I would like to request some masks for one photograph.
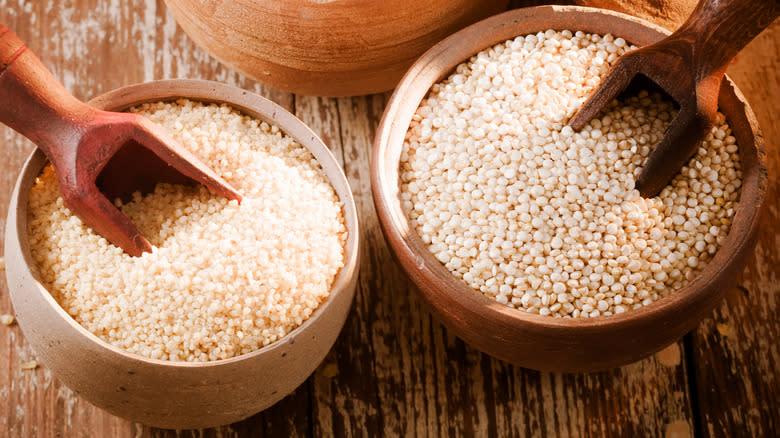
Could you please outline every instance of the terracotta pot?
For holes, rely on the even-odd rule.
[[[405,0],[284,0],[166,0],[167,5],[181,27],[199,46],[222,62],[256,80],[284,90],[300,94],[330,96],[360,95],[385,91],[392,88],[415,59],[434,44],[458,29],[505,9],[509,0],[435,0],[422,2]]]
[[[625,13],[638,17],[646,19],[670,30],[674,30],[684,23],[695,7],[699,0],[575,0],[576,3],[581,5],[607,9]]]
[[[724,80],[720,95],[720,110],[725,114],[738,142],[743,174],[741,197],[730,232],[711,262],[685,287],[647,306],[620,314],[589,319],[562,319],[531,314],[510,308],[484,296],[456,278],[434,257],[414,231],[400,205],[398,167],[405,134],[414,113],[431,86],[449,74],[454,67],[481,50],[516,36],[550,29],[610,33],[638,45],[645,45],[663,38],[668,32],[643,20],[610,11],[574,6],[543,6],[506,12],[466,28],[436,45],[418,60],[400,82],[391,98],[378,128],[372,156],[371,169],[373,198],[386,239],[405,270],[418,287],[420,295],[435,317],[454,333],[479,350],[517,365],[540,370],[579,372],[608,369],[635,361],[662,349],[688,332],[719,303],[727,290],[734,285],[755,245],[757,229],[766,191],[767,175],[763,143],[755,117],[739,91],[728,78]]]
[[[234,87],[206,81],[173,80],[154,82],[121,88],[94,99],[90,103],[102,109],[121,111],[141,103],[185,97],[206,102],[224,102],[249,115],[275,124],[312,152],[323,168],[342,202],[348,231],[345,266],[338,275],[329,297],[307,321],[284,337],[270,345],[254,352],[229,359],[210,362],[192,363],[155,360],[128,353],[101,340],[74,321],[57,303],[36,278],[26,234],[26,206],[30,188],[47,161],[39,150],[34,151],[24,166],[13,193],[6,227],[5,250],[9,291],[19,324],[38,357],[60,381],[93,404],[118,416],[162,428],[200,428],[238,421],[270,406],[291,392],[309,376],[323,359],[337,338],[348,313],[356,286],[358,259],[358,225],[354,201],[346,179],[339,165],[322,141],[297,118],[279,106],[262,97]]]

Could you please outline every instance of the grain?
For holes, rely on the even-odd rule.
[[[168,129],[175,138],[242,193],[241,204],[209,193],[205,188],[158,184],[155,191],[144,196],[136,192],[128,203],[116,202],[120,209],[155,246],[152,252],[133,258],[91,231],[63,205],[53,169],[46,167],[31,191],[28,209],[28,233],[32,255],[42,280],[59,304],[81,325],[102,339],[129,352],[156,359],[178,361],[206,361],[224,359],[251,352],[279,339],[304,322],[327,299],[332,284],[344,261],[344,246],[347,235],[340,201],[312,154],[274,126],[242,115],[226,105],[203,105],[186,99],[173,103],[145,104],[135,110]]]
[[[27,371],[31,371],[37,369],[38,365],[37,361],[33,360],[33,361],[26,362],[21,364],[20,366],[21,370]]]
[[[532,313],[562,317],[588,317],[609,316],[645,306],[684,286],[714,255],[729,229],[739,197],[741,174],[736,142],[722,114],[697,153],[658,197],[643,199],[633,187],[642,164],[676,112],[671,102],[643,91],[623,102],[614,101],[579,133],[564,125],[621,54],[633,48],[623,39],[591,34],[549,31],[515,38],[478,53],[442,82],[434,85],[413,116],[400,159],[400,201],[414,228],[437,259],[466,284],[500,303]]]

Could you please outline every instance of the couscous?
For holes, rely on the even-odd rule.
[[[178,361],[208,361],[228,358],[254,351],[281,338],[306,320],[328,296],[335,277],[344,264],[347,232],[340,200],[312,154],[276,127],[243,115],[226,105],[206,104],[184,100],[143,105],[132,110],[167,128],[176,139],[240,191],[244,197],[241,204],[210,193],[202,186],[190,187],[161,184],[150,194],[136,193],[130,202],[116,204],[152,243],[154,252],[132,258],[85,226],[64,206],[53,169],[49,166],[40,175],[30,193],[28,209],[28,234],[32,256],[41,280],[55,299],[77,322],[103,340],[132,353],[155,359]]]

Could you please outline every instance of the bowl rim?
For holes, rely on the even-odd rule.
[[[510,10],[473,24],[441,41],[421,56],[404,75],[390,98],[378,127],[373,146],[371,162],[371,182],[373,199],[383,232],[397,259],[417,286],[420,294],[428,301],[435,294],[447,295],[460,304],[474,306],[471,316],[482,318],[495,317],[501,325],[552,333],[575,329],[584,334],[630,327],[640,321],[647,322],[656,319],[659,313],[669,312],[682,304],[697,301],[707,290],[708,280],[725,270],[730,257],[755,238],[755,230],[760,220],[767,183],[766,159],[763,140],[754,114],[741,93],[728,76],[724,76],[721,92],[729,87],[744,107],[747,123],[755,134],[753,144],[756,156],[754,173],[748,181],[757,187],[753,196],[745,197],[746,178],[743,165],[743,182],[740,188],[740,198],[729,233],[710,262],[683,287],[645,306],[618,314],[588,318],[558,318],[529,313],[497,302],[459,280],[430,253],[411,225],[398,200],[398,158],[411,117],[408,108],[414,103],[413,113],[434,84],[449,76],[455,67],[480,51],[512,38],[491,36],[489,44],[470,43],[480,35],[490,33],[497,34],[517,23],[541,15],[557,14],[571,22],[584,23],[607,15],[611,24],[618,20],[640,33],[638,38],[623,38],[637,45],[646,45],[672,33],[646,20],[610,10],[581,6],[548,5]],[[745,219],[745,225],[735,230],[736,218]],[[540,33],[533,30],[525,32],[515,32],[515,36]],[[459,57],[457,62],[441,59],[449,55]],[[605,27],[600,24],[590,24],[582,27]],[[740,147],[740,155],[743,160],[745,148]],[[582,30],[587,33],[612,33]],[[555,25],[556,31],[567,28]],[[428,286],[437,292],[427,291]]]
[[[344,265],[339,271],[331,287],[329,295],[303,323],[275,341],[254,351],[229,358],[202,362],[172,361],[151,358],[127,351],[105,341],[82,326],[61,307],[40,281],[32,260],[26,234],[28,191],[19,191],[17,205],[26,207],[9,210],[9,215],[15,215],[18,226],[13,230],[9,226],[6,234],[15,233],[24,259],[24,266],[35,280],[35,289],[63,320],[78,333],[102,349],[131,361],[139,362],[153,366],[187,369],[203,369],[244,362],[273,351],[287,343],[292,343],[297,335],[304,331],[316,320],[325,314],[338,295],[347,293],[353,278],[357,275],[360,248],[357,212],[351,189],[343,170],[330,150],[316,133],[293,114],[274,102],[256,93],[234,86],[214,81],[194,79],[165,79],[127,85],[104,93],[88,101],[91,106],[112,111],[122,111],[144,103],[188,99],[196,102],[226,104],[240,113],[276,126],[282,131],[312,153],[340,200],[348,235],[344,248]],[[40,149],[35,148],[25,162],[15,184],[15,191],[25,185],[25,178],[39,174],[48,161]]]

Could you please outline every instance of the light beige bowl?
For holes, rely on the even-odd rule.
[[[294,390],[312,373],[333,345],[344,323],[352,301],[356,284],[359,252],[357,215],[353,198],[345,176],[331,153],[319,138],[297,118],[281,107],[262,97],[237,88],[212,82],[189,80],[169,80],[142,84],[119,89],[94,99],[91,104],[104,109],[121,111],[142,103],[186,97],[197,101],[226,103],[248,115],[276,125],[312,152],[324,170],[341,201],[349,235],[345,250],[345,265],[337,276],[329,297],[307,321],[277,342],[254,352],[233,358],[211,362],[189,363],[155,360],[128,353],[101,340],[74,321],[57,303],[37,279],[27,240],[26,225],[26,208],[31,185],[46,163],[44,155],[38,150],[34,151],[24,166],[13,193],[6,227],[5,246],[8,286],[18,322],[40,360],[67,386],[93,404],[121,417],[162,428],[198,428],[235,422],[267,408]]]

